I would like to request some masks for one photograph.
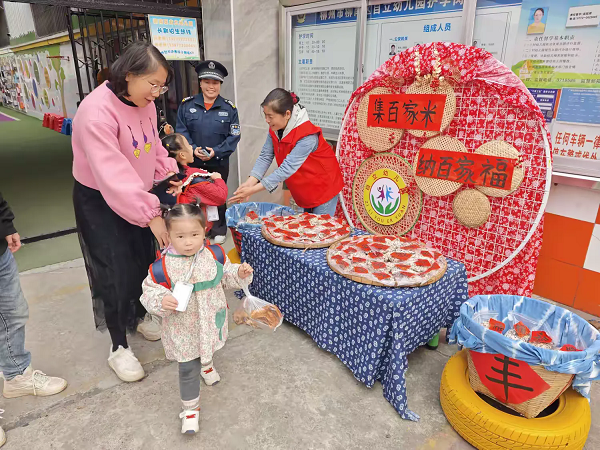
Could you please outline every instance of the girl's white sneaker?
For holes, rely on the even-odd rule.
[[[207,386],[212,386],[220,381],[220,376],[214,367],[212,363],[208,366],[202,366],[201,371],[201,375],[204,381]]]
[[[0,429],[0,447],[2,447],[6,442],[6,436],[4,431],[1,426]],[[0,414],[4,414],[4,410],[0,409]],[[0,416],[1,419],[3,417],[1,416]]]
[[[185,410],[179,415],[182,420],[182,426],[181,430],[182,434],[196,434],[199,430],[199,410]]]

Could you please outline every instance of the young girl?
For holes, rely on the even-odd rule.
[[[228,335],[227,305],[223,288],[238,288],[252,281],[253,269],[246,263],[239,265],[232,264],[225,256],[224,266],[215,260],[210,250],[204,247],[206,222],[198,202],[189,204],[178,204],[167,210],[163,215],[168,232],[170,243],[161,265],[166,278],[177,291],[177,286],[187,282],[194,286],[185,311],[176,311],[179,303],[170,289],[164,286],[152,270],[144,282],[141,302],[149,312],[163,318],[162,339],[167,359],[179,361],[179,381],[183,410],[180,416],[182,420],[182,434],[193,434],[199,430],[200,388],[200,375],[209,386],[221,380],[212,362],[214,352],[223,347]]]
[[[169,156],[176,160],[183,178],[182,192],[176,199],[176,203],[194,203],[196,198],[200,198],[201,204],[205,217],[208,217],[206,231],[207,235],[213,225],[212,222],[218,220],[218,214],[217,207],[225,204],[227,198],[228,192],[227,186],[219,173],[215,172],[207,176],[203,176],[209,174],[205,170],[194,168],[189,166],[194,160],[194,152],[192,147],[184,136],[178,133],[174,133],[167,136],[162,139],[163,146],[167,149]],[[174,204],[175,197],[168,195],[160,196],[161,202]]]

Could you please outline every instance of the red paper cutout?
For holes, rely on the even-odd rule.
[[[532,334],[531,338],[529,342],[532,343],[552,343],[552,338],[544,331],[533,331]]]
[[[505,190],[511,190],[512,179],[517,160],[488,155],[424,148],[420,148],[415,174],[418,176],[452,181],[479,186],[485,186]]]
[[[482,382],[498,400],[505,403],[518,404],[528,401],[538,396],[551,387],[525,362],[513,359],[500,354],[487,354],[469,351],[478,374]]]
[[[436,131],[440,131],[443,117],[446,99],[446,94],[384,94],[380,95],[371,95],[369,99],[367,125],[369,127],[378,127],[419,130]]]
[[[566,344],[559,350],[564,351],[570,352],[575,351],[581,351],[574,346],[570,344]]]
[[[530,335],[530,331],[528,327],[521,322],[518,322],[518,323],[514,325],[514,329],[518,336],[520,337],[524,337]]]
[[[505,328],[505,324],[502,322],[491,318],[489,322],[489,329],[493,331],[495,331],[499,333],[502,333]]]

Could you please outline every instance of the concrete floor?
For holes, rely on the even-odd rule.
[[[31,317],[27,330],[27,347],[32,351],[34,367],[67,378],[70,384],[66,391],[54,397],[38,398],[31,397],[9,400],[0,397],[0,408],[6,410],[2,424],[8,435],[6,450],[27,449],[185,449],[189,448],[236,449],[378,449],[459,450],[472,448],[455,433],[444,418],[439,402],[439,381],[444,365],[456,348],[442,344],[435,352],[420,349],[409,357],[410,368],[407,377],[410,408],[422,416],[419,423],[403,421],[384,398],[379,383],[372,390],[359,383],[337,358],[317,347],[307,335],[286,323],[274,335],[233,326],[229,342],[214,358],[222,379],[221,383],[212,387],[202,386],[201,433],[193,437],[180,435],[179,402],[176,364],[165,360],[161,344],[147,342],[137,335],[130,338],[131,345],[149,375],[142,382],[130,384],[121,383],[108,367],[109,337],[94,330],[86,275],[81,260],[44,270],[27,273],[22,276],[22,284],[29,302]],[[600,449],[600,392],[595,385],[592,403],[593,424],[586,449]],[[230,297],[230,307],[234,308],[238,302]]]

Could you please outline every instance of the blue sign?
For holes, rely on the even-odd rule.
[[[533,88],[528,89],[535,99],[541,111],[544,116],[547,123],[552,122],[554,116],[558,94],[558,89],[551,89]]]
[[[401,1],[378,5],[371,5],[367,7],[367,20],[373,20],[400,17],[411,15],[429,14],[458,11],[462,11],[464,0],[405,0]],[[304,26],[329,24],[333,23],[356,22],[359,12],[359,8],[343,8],[293,16],[291,25],[295,28]]]
[[[562,91],[557,116],[557,121],[573,123],[588,124],[600,124],[600,89],[589,89],[563,88]]]
[[[447,12],[462,11],[464,0],[404,0],[402,1],[379,5],[374,5],[368,6],[367,13],[368,20],[375,20],[415,15],[441,13]]]
[[[345,8],[333,10],[323,11],[317,13],[301,14],[292,17],[292,27],[298,27],[314,25],[320,25],[337,23],[356,22],[359,8]]]
[[[196,19],[192,18],[149,15],[149,21],[152,44],[169,60],[200,60],[200,55],[198,37],[198,33]]]
[[[522,4],[522,0],[477,0],[477,8],[488,8],[499,7],[514,6],[518,6]]]

